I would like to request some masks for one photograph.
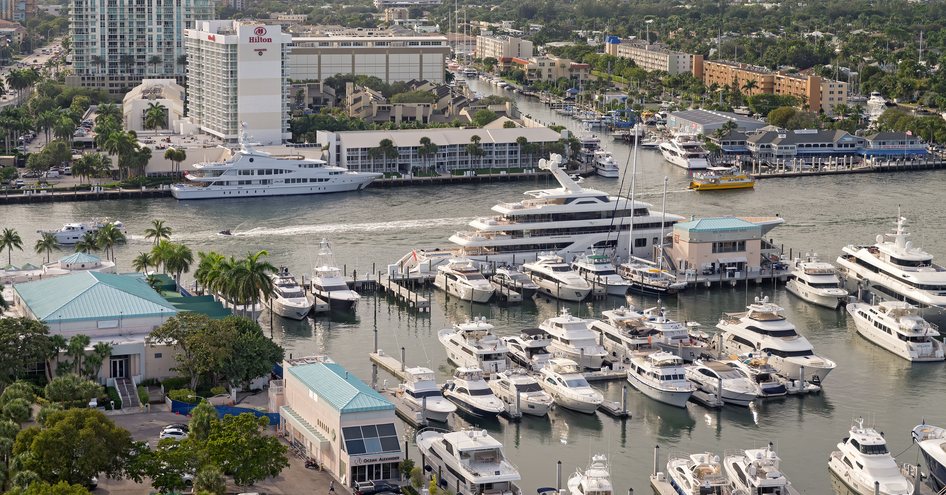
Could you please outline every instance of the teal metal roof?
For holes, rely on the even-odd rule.
[[[81,252],[77,252],[60,259],[59,258],[59,263],[73,264],[76,263],[97,263],[101,262],[101,259],[93,255],[87,253]]]
[[[129,318],[160,315],[173,316],[178,311],[139,277],[91,272],[81,272],[64,276],[15,285],[14,290],[36,318],[46,322],[60,321],[64,322],[87,320]]]
[[[318,395],[319,399],[328,401],[335,409],[343,413],[367,412],[372,411],[393,410],[394,406],[380,394],[336,363],[314,363],[303,365],[291,366],[287,370],[307,387]]]
[[[674,229],[695,232],[718,232],[753,229],[760,229],[759,225],[734,217],[715,217],[711,218],[704,218],[691,221],[678,223],[674,225]]]

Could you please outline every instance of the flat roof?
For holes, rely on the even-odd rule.
[[[674,225],[674,230],[680,230],[694,232],[717,232],[760,229],[760,225],[734,217],[712,217],[698,219],[687,222],[681,222]]]
[[[447,128],[433,129],[420,129],[381,131],[344,131],[335,133],[343,146],[347,148],[366,148],[377,147],[380,141],[384,139],[390,139],[396,147],[413,147],[420,146],[420,138],[427,137],[438,146],[470,144],[473,135],[479,136],[482,143],[514,143],[520,137],[524,137],[531,142],[554,142],[561,138],[559,133],[545,127],[536,128],[512,128],[490,129],[484,128],[462,129]]]
[[[336,363],[315,363],[309,364],[288,367],[288,372],[294,376],[321,399],[326,400],[333,408],[342,413],[349,413],[394,410],[394,405],[376,391]]]
[[[670,116],[678,119],[682,119],[702,125],[720,123],[724,123],[727,121],[733,121],[739,124],[751,125],[760,127],[765,125],[764,123],[752,118],[742,115],[730,112],[714,111],[698,109],[687,110],[671,112]]]

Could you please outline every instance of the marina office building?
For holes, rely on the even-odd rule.
[[[262,144],[280,144],[291,137],[289,130],[289,109],[287,61],[290,36],[282,33],[280,26],[228,20],[197,21],[196,28],[184,30],[187,59],[187,88],[188,115],[202,131],[228,141],[238,140],[242,123],[247,122],[251,127],[247,130],[253,141]]]
[[[397,425],[394,405],[369,386],[327,357],[315,356],[284,361],[283,366],[283,379],[271,381],[269,390],[270,410],[280,413],[281,421],[280,429],[286,433],[292,445],[303,449],[308,457],[315,460],[344,485],[349,486],[358,481],[399,479],[398,465],[403,458],[400,441],[402,437]]]
[[[377,77],[387,83],[399,81],[424,80],[436,83],[444,83],[445,62],[450,52],[450,47],[445,36],[399,35],[392,32],[384,33],[360,33],[350,30],[315,36],[294,36],[288,61],[289,77],[295,81],[320,80],[340,74],[351,74]]]
[[[328,148],[328,163],[357,171],[392,172],[408,172],[415,168],[427,168],[444,171],[484,168],[535,168],[538,157],[523,153],[517,139],[522,137],[532,144],[545,145],[557,142],[562,136],[548,127],[532,128],[497,128],[465,129],[447,128],[383,131],[345,131],[339,132],[317,131],[317,141]],[[390,139],[399,153],[396,158],[372,158],[371,152],[383,139]],[[420,140],[426,136],[438,147],[436,155],[425,158],[420,155]],[[482,154],[478,156],[470,154],[467,148],[474,136],[479,136]]]
[[[753,218],[717,217],[697,219],[674,224],[671,244],[666,258],[678,273],[695,272],[704,277],[736,278],[740,279],[749,274],[758,274],[761,268],[762,257],[777,253],[778,249],[764,240],[763,236],[776,226],[784,222],[781,218]]]
[[[633,39],[622,39],[616,36],[607,36],[605,44],[605,54],[633,60],[637,66],[648,71],[660,70],[673,75],[688,73],[693,73],[697,78],[702,67],[703,55],[695,55],[683,52],[674,51],[661,44],[649,44],[645,41]]]

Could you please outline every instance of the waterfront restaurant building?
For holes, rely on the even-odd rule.
[[[293,445],[304,450],[308,457],[316,461],[344,485],[349,486],[358,481],[399,479],[398,465],[404,457],[401,447],[402,433],[398,430],[394,405],[369,386],[326,357],[311,357],[285,361],[283,367],[283,380],[274,380],[270,386],[270,409],[280,413],[282,430]]]
[[[758,273],[761,267],[762,256],[770,254],[773,247],[761,237],[776,225],[782,223],[781,219],[744,219],[733,217],[717,217],[697,219],[673,224],[672,244],[667,257],[679,273],[696,271],[701,277],[717,278],[740,278],[749,273]]]

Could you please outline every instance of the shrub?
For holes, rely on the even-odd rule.
[[[212,396],[227,394],[227,390],[225,387],[221,386],[215,386],[210,389]]]
[[[190,382],[189,378],[185,377],[174,377],[165,379],[161,382],[163,386],[166,391],[186,388]]]
[[[137,392],[139,400],[142,405],[149,404],[150,400],[148,392],[147,387],[140,385],[137,388]]]
[[[106,409],[122,409],[122,401],[120,395],[115,387],[111,387],[107,387],[108,400],[115,404],[112,406],[111,402],[105,405]]]
[[[195,391],[188,389],[175,389],[167,393],[168,397],[172,400],[180,402],[191,403],[189,404],[197,403],[199,399]]]
[[[401,487],[402,493],[405,495],[418,495],[417,491],[413,486],[409,485],[405,485]]]

